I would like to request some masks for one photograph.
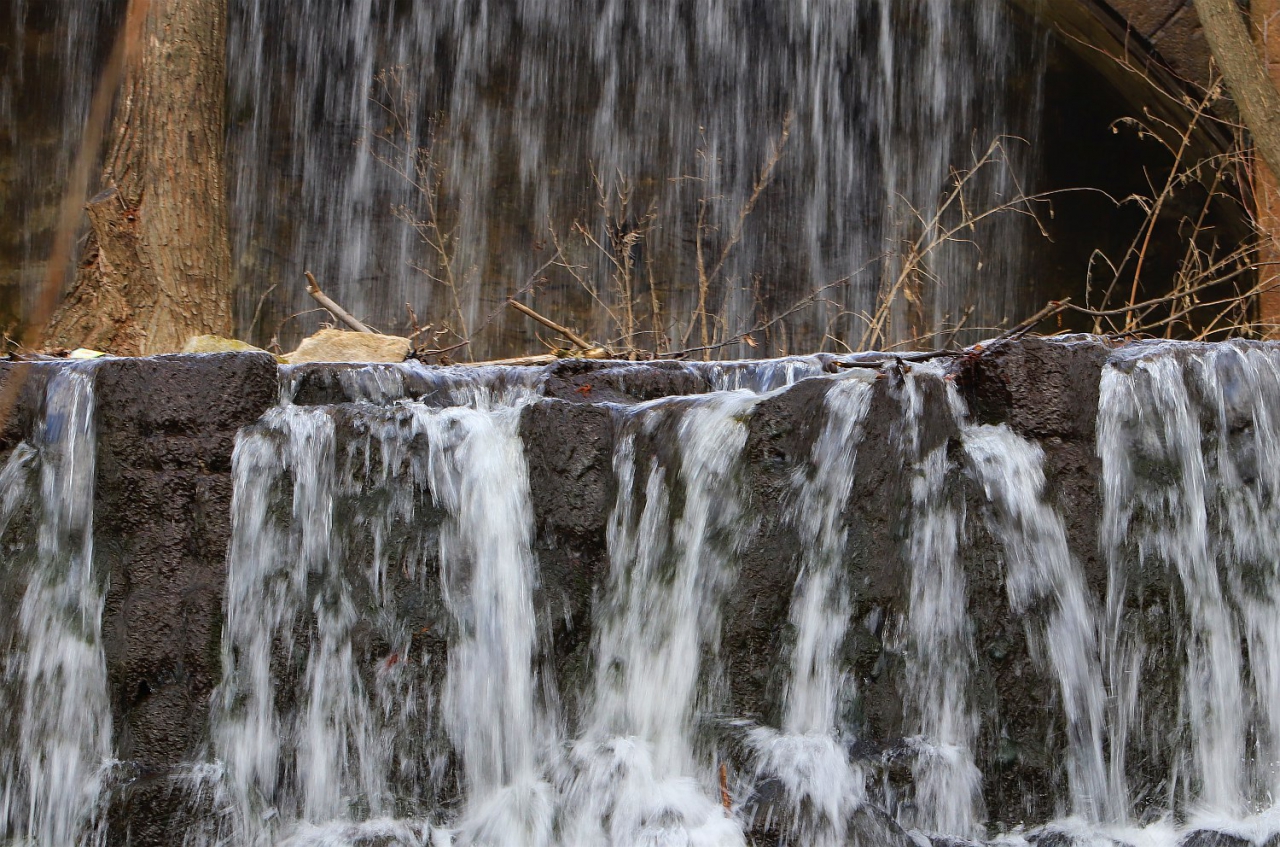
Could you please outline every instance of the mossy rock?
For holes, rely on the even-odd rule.
[[[410,353],[412,343],[406,338],[395,336],[328,329],[324,329],[303,340],[296,350],[282,357],[286,363],[295,364],[310,362],[391,363],[404,361]]]
[[[181,352],[187,354],[225,353],[234,352],[267,352],[260,348],[243,341],[214,335],[200,335],[189,338]]]

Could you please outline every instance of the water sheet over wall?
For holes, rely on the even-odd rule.
[[[89,566],[121,542],[92,540],[115,521],[117,386],[138,366],[202,373],[218,393],[237,383],[231,365],[270,359],[232,356],[47,369],[2,474],[6,597],[14,597],[1,693],[15,730],[1,747],[6,839],[16,844],[361,845],[842,845],[1005,844],[1262,845],[1280,829],[1272,804],[1278,743],[1276,511],[1280,352],[1268,345],[1108,344],[1082,338],[1021,342],[946,363],[810,358],[718,365],[569,362],[543,369],[307,365],[279,371],[279,399],[240,429],[229,464],[203,463],[231,483],[222,505],[228,524],[220,629],[181,672],[216,674],[184,744],[159,757],[136,714],[190,682],[131,673],[119,654],[163,650],[146,636],[167,624],[124,614],[150,566],[144,554],[100,572]],[[182,427],[176,417],[139,435],[137,450]]]
[[[0,531],[7,538],[2,576],[5,596],[19,601],[7,607],[0,626],[6,645],[0,701],[3,707],[4,740],[0,744],[0,825],[10,842],[45,846],[99,843],[104,831],[100,796],[110,765],[112,723],[101,637],[104,577],[93,569],[93,506],[96,450],[92,369],[82,366],[65,368],[48,382],[42,424],[32,438],[14,446],[0,474]]]
[[[927,0],[788,0],[782,3],[550,0],[485,0],[476,4],[232,0],[228,44],[228,178],[238,275],[238,331],[263,344],[279,331],[286,346],[319,322],[303,289],[302,272],[309,269],[345,308],[386,331],[405,330],[408,302],[425,321],[467,334],[492,321],[470,350],[475,357],[522,353],[537,343],[522,320],[494,310],[515,290],[546,276],[534,298],[541,308],[600,341],[640,331],[626,342],[653,348],[655,327],[678,349],[700,339],[689,323],[699,303],[697,246],[711,277],[704,303],[728,339],[813,297],[769,332],[766,353],[859,343],[879,302],[954,178],[1004,136],[1012,166],[997,162],[968,187],[968,209],[993,208],[1031,186],[1043,35],[1004,4]],[[9,226],[22,237],[0,259],[19,270],[28,300],[47,248],[51,211],[96,79],[87,43],[108,37],[123,5],[117,0],[68,0],[36,15],[33,3],[0,4],[20,33],[0,73],[0,136],[15,144],[20,182],[0,182],[1,196],[22,199]],[[886,342],[961,324],[978,331],[1035,311],[1038,296],[1024,284],[1023,219],[1011,214],[994,219],[979,238],[985,249],[948,243],[928,252],[927,266],[942,284],[927,286],[913,310],[899,290]],[[431,219],[433,207],[457,242],[450,247],[453,280],[404,218]],[[604,245],[636,269],[625,295],[613,279],[614,265],[586,236]],[[564,268],[546,265],[559,241],[585,287]],[[762,172],[778,150],[785,126],[789,133],[766,187],[753,199]],[[415,174],[414,150],[433,150],[430,173]],[[432,203],[398,169],[439,191]],[[27,205],[33,183],[52,187]],[[37,129],[54,126],[55,146]],[[755,355],[742,344],[727,354]]]

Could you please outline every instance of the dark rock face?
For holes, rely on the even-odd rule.
[[[916,842],[890,817],[884,812],[872,806],[863,806],[852,815],[849,824],[848,843],[849,847],[916,847]]]
[[[578,359],[567,359],[550,369],[545,387],[547,397],[580,402],[605,403],[624,403],[641,402],[667,396],[705,393],[712,387],[704,376],[678,362],[660,362],[629,364]]]
[[[762,402],[751,417],[745,452],[754,514],[760,515],[761,527],[740,558],[738,581],[727,599],[721,635],[730,695],[729,712],[774,726],[779,725],[786,668],[775,659],[788,651],[795,636],[788,618],[791,595],[800,563],[800,543],[794,528],[782,519],[786,503],[792,495],[791,475],[806,462],[823,421],[810,410],[820,409],[829,384],[820,380],[804,380],[787,392]]]
[[[175,357],[112,361],[98,368],[96,380],[99,438],[95,511],[96,561],[110,577],[104,616],[104,641],[118,722],[117,748],[121,757],[147,767],[173,764],[189,754],[207,714],[207,700],[219,676],[219,639],[226,547],[230,534],[231,455],[238,429],[255,421],[274,402],[276,389],[275,363],[267,356],[215,356],[196,361]]]
[[[1100,376],[1111,347],[1090,336],[1065,341],[1030,339],[959,360],[955,378],[973,416],[982,423],[1003,423],[1044,449],[1047,496],[1065,522],[1070,547],[1083,566],[1092,595],[1105,597],[1107,571],[1097,552],[1097,519],[1101,509],[1095,441]],[[1051,818],[1064,810],[1053,807],[1053,798],[1062,796],[1066,776],[1053,764],[1061,759],[1066,744],[1065,727],[1055,718],[1057,687],[1030,656],[1025,622],[1009,612],[1003,576],[998,560],[999,546],[991,537],[977,538],[966,549],[971,609],[985,623],[976,630],[976,706],[985,713],[998,715],[999,732],[983,739],[977,756],[985,762],[983,791],[990,821],[1004,827]],[[966,490],[967,509],[976,514],[985,507],[980,491]],[[985,535],[980,521],[970,530]]]
[[[1053,437],[1093,439],[1101,370],[1111,350],[1109,345],[1093,337],[1081,336],[1058,340],[1028,339],[1015,344],[997,345],[989,352],[967,355],[959,359],[957,379],[975,417],[982,423],[1005,423],[1024,436],[1042,439]]]
[[[205,745],[210,696],[221,675],[220,637],[231,499],[231,458],[238,429],[252,424],[278,400],[278,368],[269,355],[228,355],[102,361],[95,374],[98,425],[95,564],[108,580],[103,630],[118,755],[125,763],[110,814],[110,844],[173,844],[184,799],[169,777]],[[544,398],[525,407],[520,422],[533,500],[540,579],[534,598],[542,633],[543,652],[572,734],[591,678],[593,602],[608,569],[606,533],[618,489],[612,460],[624,407],[666,395],[706,393],[712,384],[698,368],[675,364],[567,361],[544,371]],[[910,573],[904,526],[912,501],[910,467],[899,447],[905,400],[901,371],[887,366],[873,385],[844,520],[848,534],[845,557],[853,608],[841,656],[856,680],[857,698],[844,706],[843,719],[857,731],[851,754],[876,772],[871,799],[893,806],[877,787],[909,781],[911,705],[900,620],[909,609]],[[798,531],[785,519],[785,506],[821,432],[828,379],[807,379],[763,399],[750,413],[741,485],[759,527],[740,552],[737,582],[726,595],[720,644],[723,714],[767,725],[780,724],[793,631],[788,612],[800,562]],[[995,828],[1042,823],[1062,812],[1064,735],[1057,687],[1028,647],[1027,620],[1010,612],[998,542],[971,519],[961,556],[975,631],[971,699],[984,718],[977,749],[989,822]],[[1048,498],[1059,510],[1093,596],[1103,597],[1107,567],[1096,559],[1099,465],[1094,444],[1099,380],[1111,348],[1096,339],[1010,343],[957,361],[950,371],[976,420],[1007,425],[1044,449]],[[979,485],[965,474],[958,429],[939,383],[927,383],[917,433],[921,451],[943,448],[951,460],[952,497],[972,516],[986,507]],[[311,365],[288,370],[298,404],[335,404],[340,441],[359,434],[359,384],[346,365]],[[450,624],[439,597],[391,567],[389,599],[444,663]],[[0,435],[0,450],[10,451],[40,420],[44,384],[55,365],[31,365]],[[869,808],[851,826],[851,844],[912,844],[888,817]],[[636,438],[637,466],[654,456],[676,468],[674,427],[661,420]],[[372,623],[352,637],[362,668],[373,668],[400,648]],[[414,537],[397,541],[407,548],[432,544],[442,517],[424,502]],[[778,821],[767,796],[760,794],[755,844],[776,844]],[[400,374],[405,396],[428,398],[440,385],[426,372]],[[1244,847],[1218,832],[1189,835],[1184,847]],[[751,765],[745,750],[729,766],[738,774]],[[300,669],[281,668],[280,679],[296,681]],[[305,644],[308,628],[301,622],[293,637]],[[12,381],[16,366],[5,367],[0,378]],[[421,559],[429,572],[438,554]],[[1046,830],[1038,845],[1056,843]]]
[[[560,693],[569,705],[566,711],[572,721],[580,712],[578,698],[589,689],[592,604],[594,587],[606,577],[608,565],[605,538],[609,516],[617,492],[612,463],[614,429],[612,412],[605,407],[548,399],[526,407],[519,427],[525,446],[537,530],[535,544],[542,580],[536,598],[542,620],[551,622],[551,656]]]
[[[1252,841],[1235,835],[1211,830],[1197,830],[1188,834],[1180,843],[1180,847],[1252,847]]]
[[[613,439],[612,413],[604,407],[553,400],[546,400],[530,406],[523,412],[520,435],[525,443],[532,491],[539,492],[533,503],[539,526],[543,532],[565,541],[575,542],[580,546],[596,546],[602,539],[615,497],[615,482],[612,469]]]
[[[231,456],[238,429],[255,421],[276,401],[277,380],[275,360],[262,354],[111,360],[96,370],[98,453],[95,499],[95,566],[108,576],[103,631],[118,755],[137,771],[123,795],[123,808],[111,818],[112,841],[139,844],[169,844],[163,823],[178,800],[165,777],[203,742],[211,692],[221,676],[220,645],[226,549],[230,534]]]

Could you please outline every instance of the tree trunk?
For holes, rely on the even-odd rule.
[[[1265,163],[1257,162],[1255,172],[1255,214],[1261,237],[1258,277],[1261,292],[1258,299],[1258,320],[1266,337],[1273,339],[1280,338],[1280,186],[1273,171]],[[1280,9],[1280,0],[1252,0],[1251,11],[1259,51],[1264,60],[1268,76],[1273,84],[1280,84],[1280,21],[1276,19]]]
[[[127,68],[103,175],[106,190],[88,203],[90,233],[73,289],[51,321],[45,339],[50,345],[85,346],[125,356],[178,351],[190,336],[201,334],[231,335],[230,258],[224,176],[224,144],[226,0],[132,0],[129,13],[140,36]]]
[[[1276,283],[1277,268],[1272,264],[1280,254],[1280,232],[1277,228],[1277,194],[1274,174],[1280,173],[1280,92],[1263,57],[1271,46],[1266,23],[1276,4],[1273,0],[1254,0],[1252,12],[1260,39],[1256,46],[1250,35],[1249,26],[1236,0],[1194,0],[1209,47],[1254,142],[1259,158],[1256,176],[1257,221],[1264,242],[1260,251],[1259,282],[1264,285]],[[1280,327],[1280,292],[1263,292],[1258,299],[1258,319],[1267,335],[1275,338]]]
[[[1244,14],[1235,0],[1193,0],[1214,59],[1222,71],[1223,77],[1262,158],[1273,172],[1280,173],[1280,96],[1251,38]]]

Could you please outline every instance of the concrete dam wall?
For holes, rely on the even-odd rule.
[[[390,845],[771,844],[1259,844],[1267,841],[1280,740],[1280,502],[1280,348],[1258,344],[1113,343],[1082,336],[1012,342],[924,362],[874,355],[703,364],[564,361],[545,368],[310,365],[283,368],[255,353],[6,365],[1,494],[0,832],[10,844]]]

